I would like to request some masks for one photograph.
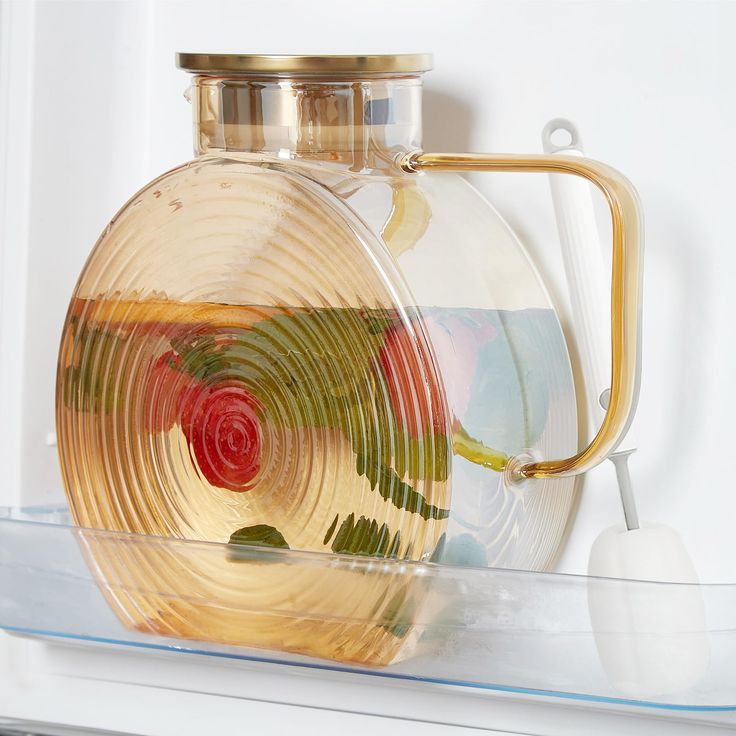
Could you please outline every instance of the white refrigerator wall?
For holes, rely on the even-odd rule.
[[[541,127],[552,117],[569,116],[581,129],[587,153],[624,171],[639,189],[646,214],[646,248],[644,361],[641,401],[630,439],[641,447],[631,464],[642,518],[669,524],[681,531],[704,581],[734,581],[736,484],[729,468],[735,433],[736,376],[736,252],[733,228],[736,109],[736,2],[574,2],[375,0],[370,2],[273,0],[269,2],[42,1],[5,2],[0,13],[0,376],[1,387],[0,457],[5,477],[0,504],[51,504],[61,497],[53,429],[54,372],[58,338],[70,293],[90,248],[114,212],[141,184],[191,156],[190,108],[183,98],[188,76],[173,67],[175,50],[289,53],[373,53],[414,50],[435,52],[435,70],[426,77],[425,149],[539,152]],[[487,175],[474,179],[523,238],[565,314],[562,266],[546,181]],[[592,540],[606,526],[621,521],[612,466],[594,470],[585,484],[578,518],[559,566],[564,571],[583,572]]]

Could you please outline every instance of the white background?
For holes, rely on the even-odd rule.
[[[59,2],[4,4],[0,56],[0,176],[1,296],[0,369],[2,416],[0,461],[8,480],[0,492],[0,503],[46,503],[59,498],[60,483],[53,444],[53,381],[58,336],[73,283],[92,244],[116,209],[144,182],[191,156],[190,110],[182,95],[188,76],[174,68],[174,50],[298,53],[433,51],[436,69],[426,77],[425,149],[532,152],[540,150],[540,129],[550,117],[569,116],[580,127],[588,154],[622,169],[640,190],[646,214],[645,349],[641,402],[631,438],[641,447],[632,464],[642,518],[666,522],[681,531],[704,580],[736,581],[736,486],[730,464],[734,452],[736,256],[733,227],[736,112],[736,4],[727,2],[576,2],[347,0],[242,2]],[[518,231],[549,281],[564,313],[561,266],[545,180],[531,184],[487,176],[475,181]],[[586,486],[578,519],[560,569],[583,572],[590,543],[602,528],[620,520],[611,467],[596,471]]]

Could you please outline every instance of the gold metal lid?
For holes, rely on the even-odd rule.
[[[427,53],[409,54],[353,55],[217,54],[176,52],[176,64],[178,68],[192,73],[205,75],[234,74],[307,76],[327,74],[345,76],[411,74],[420,73],[432,69],[432,55]]]

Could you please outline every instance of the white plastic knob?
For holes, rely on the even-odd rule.
[[[694,566],[679,535],[668,526],[644,523],[640,528],[629,531],[622,525],[608,528],[596,540],[590,553],[588,598],[591,622],[601,662],[614,687],[621,693],[633,698],[651,698],[683,691],[693,686],[709,668],[710,652],[706,629],[704,605]]]

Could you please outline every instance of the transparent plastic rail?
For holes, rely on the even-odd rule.
[[[706,612],[705,631],[651,630],[593,632],[587,601],[592,590],[629,599],[633,610],[662,596],[672,601],[681,585],[487,568],[475,568],[270,549],[259,549],[89,530],[68,526],[64,511],[48,509],[22,514],[6,509],[0,512],[0,628],[16,633],[192,653],[236,659],[273,662],[295,667],[362,673],[371,676],[601,702],[613,708],[637,706],[694,713],[693,718],[736,722],[736,584],[700,585]],[[135,590],[123,566],[107,569],[104,580],[90,562],[90,550],[120,559],[158,560],[164,555],[184,565],[195,557],[204,565],[222,566],[224,558],[242,565],[243,575],[284,566],[295,579],[348,569],[354,574],[390,576],[399,584],[421,588],[423,605],[418,609],[400,607],[389,615],[383,606],[379,618],[366,617],[358,621],[331,620],[329,613],[307,597],[286,599],[272,607],[255,597],[235,613],[245,628],[255,621],[268,621],[285,632],[308,625],[318,632],[336,626],[381,627],[398,637],[410,635],[416,639],[408,655],[385,667],[368,667],[271,649],[235,647],[202,640],[168,637],[127,627],[107,602],[129,596],[159,608],[186,604],[190,591],[167,585],[164,576],[135,577]],[[711,655],[705,674],[687,690],[639,699],[622,695],[611,682],[599,659],[596,641],[611,640],[634,651],[652,637],[671,639],[674,647],[686,637],[708,637]],[[229,603],[229,591],[221,587],[211,601],[197,601],[215,614]]]

